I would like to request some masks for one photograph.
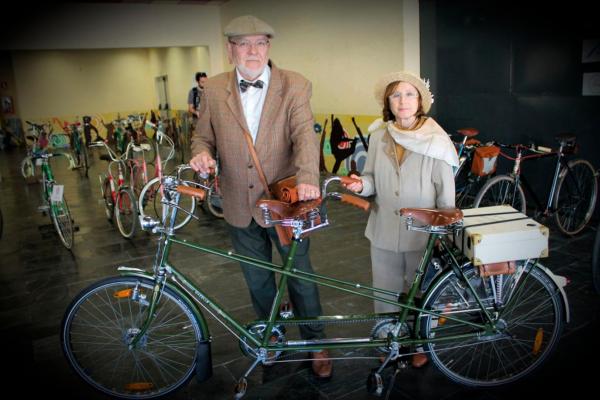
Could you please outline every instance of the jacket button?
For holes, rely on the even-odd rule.
[[[252,185],[251,183],[248,187],[250,188],[248,189],[253,189],[254,187],[253,183]]]
[[[395,191],[395,195],[398,196],[399,196],[399,191]]]
[[[253,167],[252,163],[251,165],[250,163],[248,166],[249,169],[252,169]]]

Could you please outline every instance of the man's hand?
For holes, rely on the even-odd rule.
[[[362,179],[358,176],[354,174],[351,174],[350,177],[351,178],[359,180],[357,182],[353,182],[349,184],[344,185],[347,189],[353,192],[358,193],[362,192],[363,188],[363,186]]]
[[[307,184],[297,184],[296,190],[297,188],[298,198],[301,201],[311,200],[316,199],[320,197],[320,191],[318,187],[313,185]]]
[[[189,163],[193,170],[200,173],[205,174],[209,174],[212,167],[214,169],[216,165],[216,162],[208,152],[204,151],[192,157]]]

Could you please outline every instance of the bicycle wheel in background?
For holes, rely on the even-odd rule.
[[[132,238],[136,229],[138,216],[137,203],[132,190],[125,187],[124,188],[120,188],[117,194],[114,211],[115,217],[119,231],[124,238]]]
[[[204,340],[201,329],[188,302],[166,286],[154,311],[155,316],[148,330],[135,347],[129,349],[129,344],[141,329],[148,312],[148,301],[152,295],[154,282],[148,279],[129,277],[112,277],[96,283],[82,291],[68,307],[61,325],[61,343],[63,351],[70,365],[80,377],[93,387],[111,396],[134,399],[144,399],[167,395],[185,384],[195,372],[198,343]]]
[[[217,183],[216,179],[213,179],[210,184],[209,189],[205,203],[208,209],[212,215],[218,218],[223,218],[222,200],[222,196],[221,192],[220,187]]]
[[[592,257],[592,277],[594,286],[596,291],[600,294],[600,224],[599,224],[596,232],[593,250]]]
[[[68,206],[66,199],[64,197],[59,201],[48,200],[50,206],[49,211],[50,217],[62,243],[67,249],[71,250],[73,245],[74,237],[73,221]],[[54,184],[49,184],[48,193],[52,193]]]
[[[494,290],[487,278],[481,278],[471,266],[464,270],[465,275],[496,322],[497,331],[486,333],[469,325],[441,317],[426,315],[421,318],[420,332],[424,338],[438,339],[451,335],[471,334],[480,331],[481,335],[453,340],[445,340],[425,345],[433,362],[442,373],[454,381],[467,386],[488,387],[511,383],[528,375],[538,369],[555,349],[564,326],[564,309],[560,293],[554,281],[539,266],[523,265],[524,261],[519,261],[524,272],[504,276],[494,284],[502,283],[502,291]],[[478,324],[486,323],[475,297],[456,274],[450,269],[427,292],[424,299],[425,308]],[[501,296],[500,301],[495,301],[496,296]]]
[[[555,220],[560,231],[566,235],[574,235],[582,231],[590,220],[594,211],[597,198],[598,186],[595,170],[591,164],[585,160],[580,159],[573,160],[568,163],[569,168],[564,168],[561,172],[557,186],[556,193],[553,205]]]
[[[148,216],[154,219],[162,220],[163,214],[163,205],[161,202],[162,199],[160,190],[161,184],[159,177],[155,177],[146,184],[140,193],[138,201],[138,209],[141,216],[144,217]],[[177,211],[176,222],[174,228],[176,230],[181,228],[187,224],[191,219],[196,207],[196,199],[191,196],[186,196],[182,195],[180,198],[179,207],[182,209]],[[182,184],[188,186],[188,184],[184,183]]]
[[[103,196],[105,213],[108,221],[112,223],[114,214],[114,205],[112,195],[112,191],[110,181],[108,177],[105,177],[102,184],[102,194]]]
[[[82,141],[81,143],[81,152],[82,170],[83,174],[86,178],[88,177],[89,165],[89,158],[88,151]]]
[[[513,177],[503,175],[499,175],[487,181],[480,190],[475,198],[473,205],[474,208],[501,205],[508,205],[521,212],[524,214],[526,213],[526,202],[524,193],[520,185],[515,188],[515,181]]]
[[[22,176],[26,179],[31,178],[35,176],[35,167],[32,160],[30,156],[26,156],[21,162],[21,166],[20,168]]]

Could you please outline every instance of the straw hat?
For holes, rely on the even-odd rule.
[[[228,37],[259,35],[265,35],[270,38],[274,37],[274,31],[272,27],[263,21],[251,15],[246,15],[232,19],[224,30],[224,35]]]
[[[413,73],[406,71],[399,71],[386,74],[380,78],[375,85],[374,94],[376,100],[382,107],[384,104],[384,96],[386,87],[392,82],[403,81],[412,84],[419,92],[421,98],[423,111],[425,114],[429,111],[433,102],[433,95],[429,89],[429,81],[424,81]]]

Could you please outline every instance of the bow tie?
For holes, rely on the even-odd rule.
[[[240,91],[243,93],[247,91],[248,87],[252,86],[256,88],[261,89],[264,87],[264,83],[262,80],[258,80],[254,82],[253,83],[245,80],[240,80],[239,87],[240,87]]]

